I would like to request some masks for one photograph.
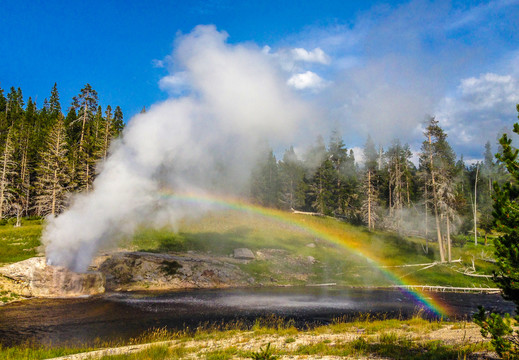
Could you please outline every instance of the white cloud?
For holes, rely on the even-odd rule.
[[[398,5],[379,5],[359,14],[352,22],[325,27],[309,26],[283,43],[285,51],[274,52],[285,59],[285,69],[291,73],[290,85],[300,89],[313,83],[309,71],[323,79],[333,79],[322,91],[314,91],[312,99],[321,105],[328,117],[319,119],[318,130],[325,133],[338,124],[348,146],[362,145],[369,133],[376,142],[386,146],[395,136],[418,150],[424,138],[419,126],[428,115],[436,116],[443,125],[456,152],[468,158],[477,158],[485,141],[493,141],[504,126],[516,120],[515,105],[518,101],[519,58],[517,47],[511,47],[517,37],[512,25],[514,18],[512,8],[519,0],[502,0],[459,6],[450,2],[436,2],[412,0]],[[327,66],[319,62],[312,63],[294,59],[310,58],[311,52],[316,59],[318,52],[310,49],[321,49],[328,59]]]
[[[163,60],[153,59],[152,61],[152,65],[156,68],[161,68],[165,67],[165,65]]]
[[[330,64],[331,60],[329,56],[320,48],[316,48],[311,51],[309,51],[303,48],[295,48],[291,50],[294,61],[300,61],[314,63],[318,63],[326,65]]]
[[[301,73],[291,76],[287,83],[288,85],[293,87],[299,90],[303,90],[310,89],[308,90],[318,91],[322,89],[327,86],[328,82],[327,82],[315,73],[310,71],[306,71],[305,73]]]
[[[494,142],[503,130],[511,125],[516,118],[516,105],[519,101],[519,79],[512,75],[501,75],[493,73],[487,73],[479,76],[462,79],[454,94],[443,99],[438,106],[437,118],[450,136],[449,141],[463,151],[467,151],[470,157],[475,157],[482,152],[483,144],[487,141]],[[473,148],[478,145],[479,150]]]
[[[483,3],[473,7],[468,10],[460,14],[459,18],[454,18],[452,22],[448,25],[448,29],[456,29],[479,23],[484,21],[488,21],[489,16],[494,15],[500,11],[511,6],[519,4],[519,0],[495,0],[487,3]]]
[[[166,91],[170,94],[175,95],[179,95],[189,90],[190,83],[189,85],[188,74],[185,72],[177,72],[177,73],[170,75],[165,76],[159,80],[159,87],[161,90]]]
[[[492,73],[487,73],[477,78],[473,77],[461,80],[459,87],[459,91],[464,102],[469,105],[471,110],[480,110],[497,108],[501,106],[506,106],[519,102],[519,83],[518,79],[514,78],[510,75],[499,75]]]

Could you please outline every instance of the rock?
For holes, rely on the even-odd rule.
[[[254,260],[255,258],[255,256],[251,250],[247,248],[236,248],[238,249],[234,249],[234,254],[233,254],[235,259],[248,260]]]
[[[41,257],[35,257],[16,263],[4,266],[0,268],[0,273],[4,286],[10,288],[14,291],[24,296],[39,297],[70,297],[99,294],[105,292],[105,278],[100,272],[75,273],[63,267],[46,265],[45,258]]]
[[[307,256],[306,260],[307,258],[307,260],[310,264],[314,264],[316,263],[316,259],[312,256]]]
[[[123,252],[114,254],[108,258],[100,265],[98,270],[106,275],[106,289],[120,291],[139,290],[169,290],[203,288],[242,287],[251,285],[254,281],[251,282],[247,275],[236,265],[221,261],[219,258],[202,254],[162,254],[139,252]]]
[[[314,243],[310,243],[306,245],[306,247],[313,248],[317,247],[316,246],[316,244]]]

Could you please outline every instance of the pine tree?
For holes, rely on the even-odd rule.
[[[378,192],[376,184],[376,177],[374,169],[367,167],[364,175],[362,187],[364,197],[361,208],[363,221],[367,224],[369,229],[374,229],[377,222],[379,218],[378,215]]]
[[[368,135],[363,151],[364,157],[364,163],[365,169],[370,169],[374,171],[378,170],[378,157],[379,155],[375,147],[375,144],[372,139],[370,135]]]
[[[3,218],[9,209],[10,201],[14,195],[14,183],[13,178],[15,174],[16,164],[14,157],[15,148],[14,143],[14,131],[10,129],[3,147],[0,161],[0,219]]]
[[[278,207],[278,202],[280,190],[280,186],[277,161],[271,149],[268,154],[260,160],[252,172],[251,187],[251,198],[263,206],[273,207]]]
[[[519,313],[519,184],[519,150],[512,146],[512,139],[505,133],[500,140],[502,151],[495,156],[505,165],[513,180],[500,186],[494,182],[494,217],[497,230],[504,235],[494,240],[496,260],[499,270],[495,275],[494,280],[503,291],[503,297],[508,300],[513,301],[517,307],[516,313]],[[487,315],[484,308],[480,307],[480,312],[474,316],[475,322],[482,327],[481,331],[483,335],[491,337],[491,342],[498,354],[503,358],[519,359],[519,332],[512,327],[509,315],[503,317],[494,313]],[[519,135],[519,123],[515,123],[513,131]],[[515,320],[519,322],[519,316],[515,315]],[[519,104],[517,108],[519,113]]]
[[[4,90],[0,88],[0,144],[2,144],[5,139],[5,137],[7,133],[8,128],[7,113],[7,100],[4,95]]]
[[[362,217],[363,221],[367,224],[369,229],[374,229],[375,225],[378,220],[378,213],[377,215],[379,197],[378,188],[378,154],[375,148],[375,145],[369,134],[364,147],[364,174],[362,183],[363,197],[361,209]]]
[[[333,194],[333,200],[334,204],[330,205],[333,207],[333,213],[337,215],[345,213],[345,208],[347,193],[345,183],[345,171],[348,164],[348,151],[338,130],[334,130],[332,133],[328,149],[328,157],[333,167],[335,174],[334,173],[335,182],[329,185],[331,186],[330,190]]]
[[[450,248],[450,226],[452,203],[452,183],[455,166],[454,167],[455,155],[446,139],[447,136],[436,120],[430,117],[424,134],[426,138],[422,145],[422,152],[420,155],[420,166],[425,176],[429,197],[426,201],[431,201],[435,217],[437,238],[441,262],[445,262],[445,254],[444,243],[442,239],[441,220],[445,217],[447,228],[447,247]]]
[[[9,127],[17,123],[21,120],[23,113],[23,109],[24,103],[21,89],[16,90],[14,87],[11,87],[9,94],[7,95],[6,114],[7,122],[7,126]]]
[[[57,119],[60,114],[61,116],[61,105],[59,99],[59,93],[57,87],[57,83],[55,83],[51,91],[51,95],[48,104],[49,114],[52,118]]]
[[[79,95],[73,98],[73,107],[80,110],[79,113],[79,119],[77,119],[81,121],[81,129],[79,143],[79,153],[83,153],[83,149],[85,134],[88,122],[92,121],[95,114],[94,112],[97,108],[98,95],[96,91],[87,83],[81,91]]]
[[[313,172],[319,167],[326,158],[328,154],[326,148],[323,137],[320,135],[318,135],[315,142],[306,152],[304,156],[304,166],[307,170],[307,174],[309,178],[313,176]]]
[[[106,160],[108,154],[108,150],[110,143],[111,140],[113,136],[113,129],[112,131],[113,123],[113,118],[112,114],[111,107],[112,106],[108,105],[105,114],[105,127],[103,130],[102,156],[103,160]]]
[[[68,190],[70,181],[69,170],[66,156],[67,152],[66,132],[64,125],[63,117],[61,116],[52,128],[47,138],[46,147],[42,153],[42,158],[37,171],[38,175],[37,182],[39,192],[36,200],[40,215],[50,215],[54,216],[63,211],[67,203]]]
[[[123,112],[119,106],[116,106],[114,113],[113,121],[112,126],[112,137],[115,138],[119,136],[124,128],[123,116]]]
[[[281,161],[279,163],[279,172],[281,191],[280,201],[284,208],[289,209],[296,209],[304,207],[305,196],[304,192],[306,188],[304,180],[305,171],[301,161],[298,158],[294,151],[293,147],[290,147],[290,149],[286,150]]]
[[[332,215],[333,213],[335,203],[334,198],[333,189],[336,183],[336,173],[332,161],[329,159],[325,159],[315,172],[311,182],[309,192],[314,200],[311,205],[313,210],[324,215]]]
[[[6,111],[7,105],[7,101],[4,95],[4,91],[1,87],[0,90],[0,113],[5,113]]]
[[[393,141],[392,146],[388,149],[386,154],[388,173],[388,186],[389,200],[388,204],[389,210],[389,215],[396,223],[397,230],[399,229],[402,218],[403,199],[404,193],[403,178],[404,170],[402,148],[399,139]]]

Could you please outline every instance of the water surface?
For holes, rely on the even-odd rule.
[[[200,290],[162,293],[152,292],[110,293],[98,297],[75,299],[34,299],[10,304],[0,307],[0,343],[7,346],[25,341],[32,341],[44,344],[92,344],[97,338],[103,341],[134,338],[148,329],[156,327],[167,327],[171,329],[195,328],[200,323],[216,323],[232,321],[238,319],[252,323],[257,317],[265,317],[272,314],[294,320],[298,327],[327,323],[338,317],[354,318],[360,314],[370,313],[374,316],[400,318],[410,317],[424,307],[408,294],[399,290],[384,290],[329,288],[289,288],[276,288]],[[501,312],[514,312],[514,303],[503,300],[500,295],[481,294],[429,293],[437,300],[451,308],[453,320],[471,317],[477,310],[478,305]],[[425,310],[425,316],[434,317],[434,313]]]

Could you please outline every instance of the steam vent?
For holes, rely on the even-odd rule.
[[[73,272],[63,267],[47,265],[44,257],[35,257],[16,263],[0,267],[0,281],[2,285],[23,296],[32,297],[71,297],[85,295],[93,295],[105,292],[105,276],[98,272],[78,273]]]

